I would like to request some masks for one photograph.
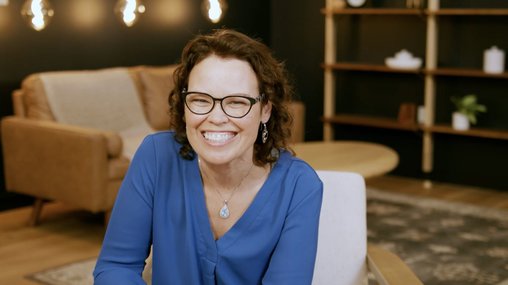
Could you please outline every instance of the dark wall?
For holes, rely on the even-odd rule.
[[[498,140],[438,134],[434,136],[434,171],[428,174],[421,172],[422,132],[410,132],[364,127],[337,125],[335,129],[336,139],[351,139],[378,142],[394,148],[400,154],[400,162],[393,174],[453,183],[473,185],[508,191],[505,162],[508,158],[508,144],[506,140]],[[272,44],[279,57],[287,61],[287,66],[296,79],[297,93],[307,105],[306,140],[322,140],[322,124],[319,119],[323,112],[323,70],[319,67],[324,59],[324,17],[319,10],[325,6],[325,1],[303,0],[272,0]],[[338,41],[337,50],[338,60],[382,64],[385,58],[405,47],[419,57],[425,57],[425,19],[417,16],[342,16],[337,16]],[[353,114],[367,114],[396,119],[401,102],[423,103],[423,77],[419,75],[391,74],[365,72],[337,71],[337,93],[344,94],[337,99],[336,111]],[[494,44],[508,52],[508,38],[506,32],[508,25],[508,17],[458,16],[439,18],[439,66],[482,69],[483,51]],[[437,81],[436,98],[436,122],[449,124],[453,106],[449,97],[474,93],[478,95],[479,101],[488,106],[488,113],[479,115],[478,127],[485,128],[508,130],[507,96],[508,80],[500,79],[438,77]],[[508,8],[508,2],[504,0],[475,0],[469,1],[441,0],[441,7],[490,8]],[[405,0],[368,0],[365,7],[404,7]]]
[[[322,140],[322,125],[320,118],[323,112],[322,108],[323,104],[323,71],[320,66],[324,58],[323,52],[324,32],[324,18],[319,10],[324,7],[324,1],[306,0],[278,0],[271,2],[272,6],[272,46],[278,58],[284,61],[289,71],[292,75],[296,91],[296,96],[305,102],[306,106],[306,127],[305,134],[306,140]]]
[[[202,0],[155,0],[145,1],[146,11],[135,26],[129,28],[122,26],[112,11],[117,0],[51,0],[55,15],[47,28],[39,32],[34,31],[26,25],[19,12],[24,0],[10,0],[8,6],[0,6],[0,109],[2,117],[12,114],[11,92],[20,86],[21,79],[34,72],[57,70],[88,69],[119,66],[150,65],[164,65],[176,62],[185,43],[196,34],[205,33],[213,29],[222,27],[233,28],[263,40],[266,44],[270,44],[270,25],[271,19],[269,0],[254,0],[228,1],[228,8],[224,19],[217,25],[209,23],[202,14],[200,8]],[[31,202],[27,197],[6,193],[4,188],[3,165],[0,163],[0,210]]]
[[[224,19],[220,24],[214,25],[206,21],[200,10],[201,0],[157,0],[145,1],[146,10],[137,24],[130,28],[123,26],[112,12],[116,0],[51,0],[56,14],[49,26],[41,32],[37,32],[27,27],[19,13],[22,1],[11,1],[7,7],[0,7],[0,18],[5,18],[0,24],[0,53],[2,57],[0,68],[0,82],[16,82],[28,74],[39,71],[85,68],[94,68],[124,65],[149,64],[161,65],[175,62],[185,42],[195,34],[223,26],[238,29],[251,35],[258,36],[268,41],[270,33],[270,17],[268,0],[258,1],[231,1]]]

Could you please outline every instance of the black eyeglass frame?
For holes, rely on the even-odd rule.
[[[264,94],[260,94],[258,97],[254,98],[244,95],[229,95],[222,98],[216,98],[209,94],[204,92],[188,91],[185,88],[181,93],[184,103],[189,110],[194,114],[199,115],[205,115],[210,113],[215,107],[216,102],[218,101],[222,111],[228,116],[232,118],[242,118],[249,114],[253,106],[257,103],[262,101],[264,97]],[[238,97],[246,99],[251,103],[248,110],[244,115],[240,116],[233,116],[227,113],[224,108],[222,102],[227,99],[232,97]],[[188,105],[186,97],[191,94],[198,94],[205,95],[211,98],[213,103],[209,111],[202,113],[193,111]]]

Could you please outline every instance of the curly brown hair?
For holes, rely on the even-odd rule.
[[[186,124],[184,118],[184,103],[181,93],[187,86],[190,73],[194,66],[210,55],[214,55],[224,58],[234,58],[248,62],[256,74],[259,88],[259,94],[265,94],[261,104],[272,103],[272,107],[270,120],[266,123],[269,134],[268,140],[264,143],[260,143],[259,134],[254,147],[254,156],[253,160],[256,165],[262,165],[275,162],[278,157],[278,152],[273,150],[287,149],[293,153],[288,144],[291,132],[292,119],[288,107],[292,99],[293,89],[288,79],[287,72],[283,64],[274,58],[269,48],[261,42],[236,31],[228,29],[219,29],[208,35],[199,35],[190,41],[183,49],[180,62],[173,75],[174,87],[169,96],[170,116],[170,124],[175,133],[176,140],[181,144],[180,155],[184,158],[190,160],[194,158],[195,154],[186,136]]]

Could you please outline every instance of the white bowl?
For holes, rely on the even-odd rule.
[[[412,58],[408,59],[408,58],[403,59],[392,57],[385,59],[385,63],[388,67],[396,69],[406,69],[411,70],[418,69],[420,68],[422,64],[422,60],[419,58]]]

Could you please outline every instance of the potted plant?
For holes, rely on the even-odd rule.
[[[469,129],[470,124],[476,124],[477,120],[477,113],[482,112],[486,112],[487,110],[486,106],[477,103],[477,98],[475,94],[469,94],[462,97],[452,97],[451,100],[455,105],[457,110],[452,114],[452,125],[454,129],[459,130],[465,130]]]

